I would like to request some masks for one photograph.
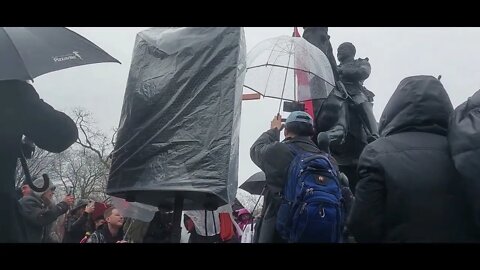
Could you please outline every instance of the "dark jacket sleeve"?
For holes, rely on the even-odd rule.
[[[68,208],[68,204],[64,202],[61,202],[51,208],[42,208],[42,206],[36,199],[32,198],[26,198],[20,201],[22,206],[23,214],[27,221],[39,226],[44,226],[49,224],[53,222],[61,215],[67,212]]]
[[[66,226],[66,232],[81,231],[83,231],[84,227],[86,224],[88,220],[88,213],[83,213],[79,218],[75,219],[75,217],[71,217],[67,219]]]
[[[267,176],[266,180],[271,189],[273,187],[282,190],[285,184],[279,180],[283,180],[285,173],[288,168],[293,157],[293,155],[287,146],[279,141],[280,135],[280,130],[276,129],[271,129],[263,133],[252,146],[250,150],[250,156],[252,160]]]
[[[472,213],[477,227],[480,227],[480,197],[477,195],[480,194],[480,182],[478,177],[480,173],[480,110],[480,89],[465,102],[457,107],[451,116],[448,131],[448,139],[451,155],[457,170],[460,174],[464,183],[466,192],[466,197],[471,207]]]
[[[43,101],[32,86],[28,83],[19,81],[16,87],[19,92],[20,97],[22,101],[22,112],[21,119],[24,124],[24,134],[28,137],[39,147],[48,151],[58,153],[63,151],[73,144],[78,139],[78,131],[75,123],[70,117],[63,113],[54,109],[54,108]]]
[[[358,242],[381,242],[383,238],[384,233],[386,193],[384,175],[381,165],[377,162],[378,154],[371,146],[367,146],[361,154],[358,167],[359,181],[356,187],[355,197],[348,223],[348,228]]]

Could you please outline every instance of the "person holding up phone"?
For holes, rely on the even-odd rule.
[[[65,225],[65,234],[63,239],[63,243],[80,243],[80,242],[87,232],[94,232],[95,228],[93,220],[91,216],[95,209],[95,202],[92,200],[79,200],[73,209],[72,208],[66,218]]]
[[[47,179],[48,183],[48,189],[43,192],[37,192],[32,190],[31,194],[21,198],[19,202],[21,209],[21,213],[25,221],[26,233],[27,238],[25,242],[32,243],[46,243],[55,242],[55,239],[51,238],[50,231],[51,227],[57,219],[60,216],[67,212],[70,206],[73,205],[75,198],[71,195],[66,195],[62,201],[56,204],[53,202],[53,197],[56,187],[49,179],[38,178],[32,183],[36,186],[44,186]]]

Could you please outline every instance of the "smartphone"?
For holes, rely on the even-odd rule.
[[[286,112],[301,111],[305,111],[305,104],[297,102],[284,101],[283,106],[283,111]]]
[[[90,200],[89,199],[88,207],[90,207],[94,206],[95,202],[96,201]]]

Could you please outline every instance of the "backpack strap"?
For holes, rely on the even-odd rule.
[[[299,148],[301,147],[296,146],[292,143],[285,143],[285,144],[295,156],[305,153],[310,153],[313,155],[306,159],[314,159],[320,156],[325,160],[326,160],[329,165],[332,169],[333,174],[337,177],[338,177],[339,173],[337,170],[337,167],[334,166],[330,160],[330,155],[327,153],[317,153],[305,151],[301,149]]]
[[[304,151],[298,147],[296,146],[292,143],[285,143],[285,144],[294,155],[295,156],[305,153],[307,151]]]

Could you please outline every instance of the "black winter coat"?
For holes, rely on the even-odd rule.
[[[11,80],[9,81],[0,81],[0,217],[0,242],[20,242],[25,241],[25,232],[20,228],[24,228],[19,210],[19,206],[15,192],[15,169],[21,141],[22,135],[26,135],[39,147],[48,151],[58,153],[65,150],[76,141],[78,134],[77,128],[73,120],[65,114],[56,110],[42,100],[31,85],[23,81]]]
[[[348,227],[358,242],[451,242],[474,241],[478,240],[473,228],[473,222],[468,213],[468,207],[464,194],[463,182],[456,170],[450,156],[446,137],[449,118],[453,108],[448,95],[439,80],[430,76],[414,76],[402,80],[386,106],[380,120],[380,130],[381,138],[370,144],[365,148],[360,157],[358,171],[360,180],[356,187],[355,199]]]
[[[480,150],[480,90],[465,102],[456,108],[450,120],[449,126],[448,139],[451,153],[455,166],[465,182],[467,198],[471,207],[472,215],[475,220],[477,228],[480,228]]]
[[[24,196],[20,201],[23,216],[25,221],[27,236],[26,242],[33,243],[49,243],[53,242],[50,236],[51,225],[56,221],[58,217],[67,212],[69,205],[63,201],[55,205],[47,205],[36,195]]]

